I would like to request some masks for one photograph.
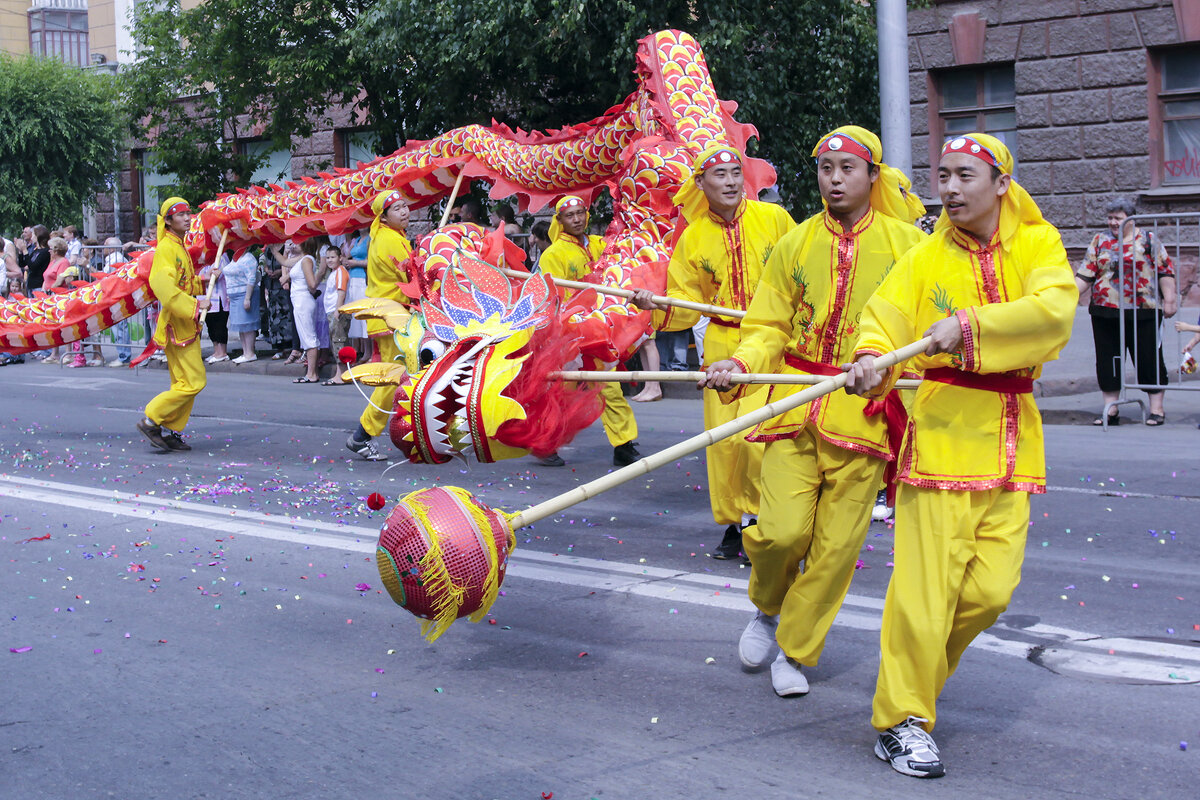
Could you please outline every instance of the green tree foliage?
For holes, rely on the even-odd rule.
[[[135,11],[134,36],[143,59],[128,72],[128,89],[137,120],[133,133],[155,142],[158,170],[184,176],[185,196],[199,201],[243,183],[258,163],[226,144],[253,131],[285,148],[291,135],[306,136],[332,102],[358,103],[379,138],[379,152],[388,152],[410,139],[428,138],[463,124],[495,120],[528,130],[558,127],[593,119],[631,93],[636,40],[656,30],[675,27],[695,34],[705,51],[719,96],[740,102],[739,119],[756,124],[761,136],[755,152],[777,166],[784,203],[797,215],[819,208],[809,151],[817,136],[847,121],[875,128],[878,119],[874,9],[866,0],[653,0],[281,0],[267,5],[256,0],[208,0],[191,11],[180,11],[177,0],[145,0]]]
[[[777,167],[783,203],[798,215],[820,208],[809,151],[820,134],[849,121],[876,129],[878,124],[877,56],[873,5],[857,0],[708,0],[700,4],[691,0],[457,0],[453,2],[382,0],[359,18],[351,50],[354,60],[373,66],[395,90],[371,110],[382,134],[395,140],[427,137],[468,122],[486,122],[490,116],[515,127],[542,129],[589,120],[622,100],[633,88],[632,70],[637,39],[662,28],[677,28],[693,34],[703,47],[719,97],[739,101],[738,119],[755,124],[762,139],[751,149]]]
[[[124,142],[124,122],[111,76],[84,71],[54,59],[16,58],[0,53],[0,230],[12,232],[35,222],[53,225],[79,221],[83,205],[94,205],[96,193],[105,190],[110,175],[117,169],[119,148]]]
[[[278,0],[269,4],[254,0],[208,0],[192,9],[182,11],[179,0],[143,0],[134,7],[132,33],[138,58],[121,76],[132,115],[131,133],[139,140],[152,144],[150,164],[160,173],[176,175],[175,191],[197,203],[249,183],[249,177],[268,157],[234,146],[239,139],[267,140],[273,149],[290,150],[292,136],[307,137],[337,104],[354,103],[361,81],[346,56],[348,33],[359,10],[374,4],[369,0]]]

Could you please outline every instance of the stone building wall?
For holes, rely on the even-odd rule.
[[[1103,206],[1116,195],[1137,196],[1140,212],[1200,212],[1200,186],[1155,188],[1151,160],[1151,54],[1153,49],[1197,40],[1200,32],[1193,30],[1198,3],[1193,0],[937,0],[931,7],[909,11],[910,96],[912,101],[914,186],[926,198],[937,192],[932,184],[930,124],[937,111],[935,90],[937,71],[956,67],[1013,64],[1020,164],[1019,180],[1032,194],[1049,220],[1059,227],[1071,255],[1076,259],[1104,221]],[[1193,246],[1184,251],[1185,284],[1195,284],[1196,253]]]

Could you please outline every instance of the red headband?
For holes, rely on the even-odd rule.
[[[392,205],[403,200],[401,193],[397,191],[394,191],[385,198],[381,207],[381,214],[386,212],[390,207]]]
[[[875,163],[870,150],[860,143],[843,133],[839,133],[827,137],[819,146],[817,156],[829,152],[846,153],[860,157],[869,163]]]
[[[996,168],[1004,170],[993,152],[986,147],[970,137],[958,137],[945,143],[941,152],[942,156],[952,153],[962,153],[973,156]]]
[[[175,204],[168,209],[164,217],[173,215],[179,213],[190,212],[191,210],[189,205],[185,202],[181,202]]]
[[[724,149],[713,154],[701,164],[699,171],[702,172],[713,166],[723,165],[727,165],[735,163],[741,164],[741,156],[735,151]]]

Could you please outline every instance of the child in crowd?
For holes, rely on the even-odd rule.
[[[69,262],[58,272],[50,288],[55,289],[63,288],[69,290],[72,286],[73,282],[81,279],[81,271],[79,266],[68,261]],[[70,349],[73,355],[73,360],[68,366],[72,368],[86,367],[88,364],[84,356],[82,343],[78,340],[70,343]]]
[[[343,385],[347,382],[341,379],[341,368],[338,362],[340,349],[348,343],[349,316],[339,312],[338,308],[345,303],[349,284],[349,272],[342,264],[342,252],[338,246],[328,246],[324,253],[325,268],[328,275],[324,288],[324,308],[328,322],[330,349],[338,366],[334,376],[324,381],[323,385],[330,386]]]

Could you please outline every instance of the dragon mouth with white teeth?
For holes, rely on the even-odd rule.
[[[482,423],[480,396],[483,382],[475,380],[477,367],[483,367],[493,354],[489,339],[476,336],[454,342],[445,354],[420,373],[399,386],[396,395],[395,412],[389,430],[394,445],[412,462],[442,464],[454,457],[465,457],[465,452],[469,447],[481,462],[490,461],[486,435],[481,435]]]

